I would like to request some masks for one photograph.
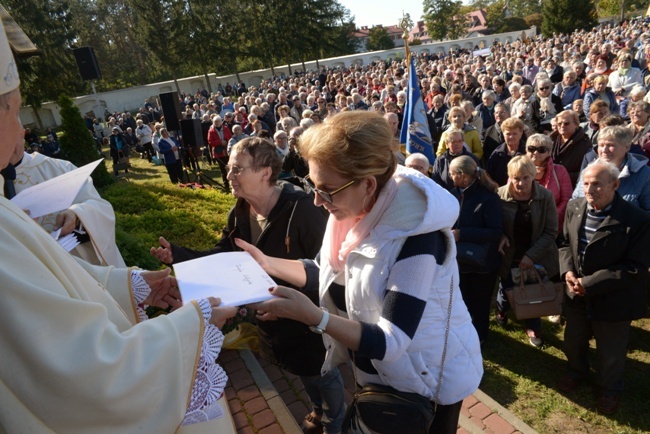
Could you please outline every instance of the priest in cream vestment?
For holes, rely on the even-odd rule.
[[[126,265],[117,247],[115,239],[115,215],[111,204],[100,196],[89,177],[67,212],[72,212],[73,218],[77,219],[76,226],[80,226],[90,237],[90,241],[82,244],[73,249],[70,253],[96,265],[113,265],[117,267],[125,267]],[[12,158],[12,162],[16,167],[16,178],[13,183],[16,193],[55,177],[76,169],[74,165],[68,161],[48,157],[39,153],[25,154],[23,144]],[[58,213],[54,213],[39,218],[38,222],[46,231],[50,232],[57,228],[56,220]],[[62,232],[62,236],[67,234]]]
[[[0,195],[0,349],[0,433],[179,433],[187,426],[195,432],[220,432],[205,421],[214,420],[222,412],[216,402],[221,395],[226,381],[225,373],[216,362],[223,336],[218,328],[237,309],[220,307],[218,300],[211,298],[181,304],[174,280],[167,271],[143,272],[138,270],[91,265],[66,253],[51,236],[10,201]],[[18,75],[3,27],[0,21],[0,124],[0,168],[6,167],[23,134],[19,116],[21,101]],[[148,320],[142,309],[143,305],[173,306],[178,308],[168,315]],[[4,179],[0,176],[0,192],[4,186]]]

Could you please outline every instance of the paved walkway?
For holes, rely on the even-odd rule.
[[[308,412],[308,399],[300,379],[296,376],[267,363],[249,350],[224,350],[220,357],[220,362],[230,377],[225,393],[238,434],[301,434],[299,424]],[[515,433],[532,434],[536,432],[513,414],[479,390],[463,402],[457,434],[491,433],[496,434],[511,434]],[[354,389],[352,371],[346,366],[341,369],[346,388],[346,402],[351,402]]]

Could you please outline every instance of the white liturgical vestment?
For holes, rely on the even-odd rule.
[[[130,270],[90,265],[66,253],[51,236],[0,193],[0,329],[0,433],[166,433],[183,432],[181,425],[189,405],[204,337],[204,317],[197,302],[188,303],[168,315],[140,322],[131,289]],[[208,428],[210,422],[187,428]],[[4,181],[0,176],[0,192]]]
[[[110,203],[102,198],[94,187],[90,177],[85,183],[70,208],[77,216],[84,230],[89,234],[91,241],[80,245],[73,249],[70,253],[83,259],[87,262],[97,265],[112,265],[118,267],[126,267],[125,263],[116,245],[115,238],[115,216],[114,211]],[[16,193],[77,168],[68,161],[48,157],[38,153],[33,154],[24,154],[22,162],[16,167],[16,179],[14,183]],[[57,214],[53,213],[42,217],[37,220],[48,233],[54,230]]]

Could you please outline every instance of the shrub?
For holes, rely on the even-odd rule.
[[[78,108],[69,97],[65,95],[61,95],[58,102],[60,109],[59,111],[62,119],[62,123],[61,128],[62,136],[60,140],[61,150],[61,157],[68,160],[78,167],[83,166],[104,157],[98,152],[94,138],[86,126],[84,121]],[[114,180],[109,174],[103,161],[95,170],[92,175],[93,180],[96,187],[101,187],[112,184]]]

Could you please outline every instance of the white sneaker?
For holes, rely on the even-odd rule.
[[[559,315],[550,315],[552,316],[548,316],[549,323],[550,322],[554,324],[560,324],[561,320],[561,316]]]

